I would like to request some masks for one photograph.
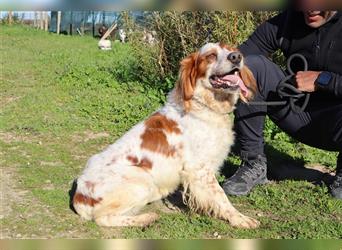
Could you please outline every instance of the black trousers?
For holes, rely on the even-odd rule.
[[[338,98],[329,93],[323,93],[318,91],[311,94],[309,103],[304,112],[298,113],[293,112],[289,105],[277,106],[269,106],[249,105],[239,102],[235,111],[235,127],[237,144],[240,146],[241,154],[247,156],[249,155],[264,154],[264,142],[263,131],[266,114],[282,130],[297,140],[303,143],[314,147],[331,151],[336,151],[340,152],[339,158],[342,158],[342,98]],[[276,92],[277,85],[285,76],[285,74],[278,65],[275,64],[264,56],[255,55],[244,58],[246,63],[253,73],[258,83],[258,92],[255,94],[254,101],[282,101]]]

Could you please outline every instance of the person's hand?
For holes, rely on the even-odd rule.
[[[297,88],[299,90],[305,92],[314,92],[316,89],[315,82],[321,72],[315,71],[298,71],[295,77],[296,78]]]

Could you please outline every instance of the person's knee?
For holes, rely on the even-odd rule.
[[[247,55],[244,60],[245,64],[252,72],[257,82],[259,89],[263,89],[263,85],[265,84],[266,80],[273,80],[271,75],[266,72],[269,71],[273,72],[273,68],[278,67],[278,66],[273,63],[263,55]],[[280,79],[274,79],[277,81]]]
[[[245,63],[248,67],[252,69],[253,68],[257,68],[261,66],[259,65],[263,65],[268,59],[265,56],[261,55],[249,55],[244,58],[245,62]]]
[[[271,98],[270,93],[276,93],[277,87],[280,81],[284,79],[285,75],[284,72],[279,65],[276,64],[269,59],[262,55],[249,55],[245,57],[245,63],[247,67],[251,70],[257,82],[258,89],[262,99]]]

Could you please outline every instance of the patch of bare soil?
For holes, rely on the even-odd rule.
[[[1,105],[0,106],[3,107],[4,107],[9,104],[19,99],[20,99],[20,97],[10,96],[4,96],[6,97],[1,97],[0,102]]]
[[[13,179],[13,171],[9,171],[9,169],[2,168],[0,169],[1,177],[1,196],[0,209],[1,229],[0,231],[1,239],[6,238],[10,238],[15,237],[14,232],[3,224],[3,220],[8,219],[13,213],[17,213],[13,209],[14,205],[19,206],[23,206],[27,205],[27,201],[25,201],[25,197],[29,191],[21,190],[17,189],[14,184]],[[18,215],[19,219],[21,217]]]
[[[109,134],[105,132],[95,133],[91,131],[87,131],[83,133],[79,133],[72,136],[72,140],[76,142],[86,142],[90,140],[93,140],[101,138],[107,137],[111,136]]]
[[[14,169],[6,168],[1,168],[1,195],[0,218],[0,239],[38,239],[61,238],[89,238],[89,233],[80,227],[80,225],[86,222],[77,217],[79,225],[75,225],[75,220],[77,215],[67,208],[60,213],[56,214],[50,206],[44,204],[34,197],[30,191],[18,188],[17,175]],[[108,230],[102,235],[118,235],[118,233],[113,233],[113,230]],[[64,229],[57,230],[55,226],[59,224],[63,224]],[[100,236],[101,231],[97,232]],[[53,223],[49,223],[48,221],[53,221]]]
[[[37,135],[32,135],[29,133],[23,134],[19,134],[11,132],[0,132],[0,140],[8,144],[15,142],[35,143],[42,145],[41,137],[40,139]]]
[[[54,225],[41,225],[37,223],[36,227],[28,221],[35,221],[43,215],[46,217],[55,218],[55,214],[51,212],[49,206],[43,204],[31,195],[30,191],[18,188],[17,177],[16,171],[11,168],[1,168],[1,195],[0,218],[1,225],[0,232],[0,239],[17,239],[40,238],[51,238],[53,237],[51,233]],[[63,236],[67,236],[67,231]]]

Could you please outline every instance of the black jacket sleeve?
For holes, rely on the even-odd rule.
[[[335,73],[329,72],[332,74],[332,78],[329,83],[324,89],[332,93],[334,93],[334,95],[340,98],[342,98],[342,75],[340,75]]]
[[[245,56],[255,54],[261,55],[268,56],[275,51],[280,48],[280,42],[282,34],[282,27],[286,22],[287,15],[287,11],[285,11],[259,25],[249,38],[243,43],[239,47],[239,49]]]

